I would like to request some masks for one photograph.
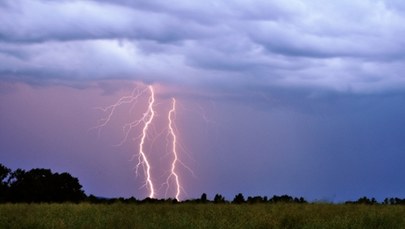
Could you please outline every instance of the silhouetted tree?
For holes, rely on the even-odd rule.
[[[91,203],[102,203],[103,201],[103,199],[101,198],[99,198],[91,194],[91,195],[88,196],[87,201],[89,201]]]
[[[240,204],[245,203],[245,199],[242,193],[240,193],[236,195],[235,196],[232,202],[233,203]]]
[[[365,204],[369,205],[376,204],[378,203],[375,198],[372,198],[370,199],[365,196],[360,198],[356,201],[347,201],[344,203],[349,204]]]
[[[390,198],[390,204],[397,205],[405,205],[405,199],[401,199],[396,197],[397,198]]]
[[[140,202],[142,203],[157,203],[162,201],[158,201],[160,200],[153,198],[147,197]]]
[[[269,202],[274,203],[282,202],[285,203],[307,203],[307,201],[302,197],[298,198],[296,197],[294,198],[288,195],[284,195],[280,196],[274,195],[269,201]]]
[[[399,204],[403,201],[399,198],[396,197],[392,199],[395,199],[393,200],[394,204]]]
[[[287,203],[289,202],[293,202],[293,198],[291,196],[285,195],[280,196],[274,195],[269,201],[274,203],[283,202]]]
[[[392,197],[390,198],[385,198],[383,202],[384,204],[395,205],[405,205],[405,199],[398,198],[394,198]]]
[[[24,202],[24,201],[29,198],[24,196],[29,196],[28,191],[30,187],[25,184],[25,170],[19,169],[18,169],[12,172],[11,172],[11,173],[8,179],[9,187],[9,193],[8,199],[9,201],[18,202]]]
[[[364,197],[358,199],[357,202],[357,203],[362,204],[371,204],[369,205],[373,204],[376,204],[377,202],[375,198],[372,198],[370,199],[364,196]]]
[[[200,202],[203,203],[207,203],[208,202],[207,195],[208,194],[204,193],[201,195]]]
[[[48,169],[33,169],[27,172],[18,168],[16,171],[12,172],[9,180],[10,182],[10,200],[14,202],[63,202],[68,201],[77,202],[85,199],[85,195],[79,182],[78,179],[73,177],[69,173],[54,174]]]
[[[11,170],[2,164],[0,162],[0,181],[1,183],[6,182],[5,180],[9,175],[11,171]]]
[[[298,203],[307,203],[307,201],[302,197],[301,196],[298,200]]]
[[[139,201],[134,197],[133,196],[125,200],[125,203],[136,203]]]
[[[263,197],[259,196],[255,196],[253,197],[249,196],[247,200],[248,203],[252,204],[256,203],[260,203],[264,202],[264,201]]]
[[[60,174],[57,173],[52,175],[51,180],[53,183],[53,190],[48,190],[55,192],[54,200],[52,201],[73,201],[75,202],[83,200],[85,197],[84,191],[83,191],[78,179],[65,172]]]
[[[218,194],[216,194],[214,198],[214,203],[225,203],[226,202],[224,197],[222,195]]]
[[[9,177],[11,170],[2,164],[0,164],[0,202],[3,202],[7,200],[9,194],[8,190],[9,191],[7,178]]]

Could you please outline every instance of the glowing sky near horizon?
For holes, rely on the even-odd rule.
[[[94,107],[104,107],[131,93],[134,85],[153,85],[158,93],[158,109],[169,113],[172,96],[177,99],[176,125],[179,132],[178,140],[186,153],[185,163],[193,168],[194,176],[184,169],[185,198],[195,198],[205,192],[211,197],[218,192],[229,198],[240,192],[249,195],[289,194],[308,198],[338,201],[357,198],[365,195],[380,198],[405,195],[405,184],[399,179],[405,171],[403,164],[405,157],[405,74],[405,3],[396,0],[328,1],[277,0],[269,1],[192,1],[65,0],[61,1],[41,0],[6,0],[0,2],[0,163],[13,168],[50,168],[57,171],[67,171],[78,177],[87,193],[102,196],[146,197],[147,193],[138,187],[143,181],[134,176],[134,163],[128,160],[133,154],[134,146],[129,144],[115,147],[123,135],[118,122],[129,119],[129,112],[121,110],[115,120],[99,135],[88,131],[102,116]],[[168,156],[158,154],[166,148],[164,137],[148,150],[156,153],[153,158],[155,164],[167,164]],[[132,111],[139,115],[144,111],[146,103],[141,101]],[[167,124],[167,115],[157,115],[156,126]]]

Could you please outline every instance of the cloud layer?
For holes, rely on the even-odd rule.
[[[171,1],[95,1],[5,0],[0,5],[0,76],[2,80],[23,81],[32,83],[61,82],[79,82],[102,79],[132,79],[149,83],[157,81],[162,83],[243,87],[307,87],[346,92],[366,93],[392,90],[402,90],[405,86],[405,41],[405,4],[400,1],[342,1],[334,2],[289,0],[285,1],[243,1],[239,0],[207,2]]]

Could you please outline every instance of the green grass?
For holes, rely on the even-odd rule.
[[[0,204],[0,228],[346,228],[405,228],[405,206],[371,205],[298,204],[256,204],[252,205],[246,204],[239,205],[229,204],[123,204],[117,203],[109,205],[105,204],[94,204],[83,203],[79,204]]]

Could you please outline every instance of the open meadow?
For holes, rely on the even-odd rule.
[[[262,204],[202,204],[188,203],[172,204],[168,203],[150,204],[126,204],[122,203],[106,204],[99,204],[82,203],[78,204],[0,204],[0,228],[346,228],[405,228],[405,206],[348,204],[296,204],[292,203]]]

